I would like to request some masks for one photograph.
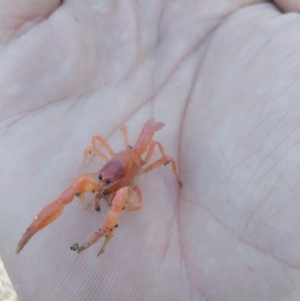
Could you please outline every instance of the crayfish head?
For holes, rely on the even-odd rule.
[[[122,162],[121,162],[117,160],[109,160],[103,167],[100,171],[98,177],[100,186],[100,190],[102,194],[109,194],[119,189],[119,187],[125,186],[122,184],[124,177],[124,170]]]

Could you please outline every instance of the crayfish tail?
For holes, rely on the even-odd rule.
[[[161,122],[155,122],[154,119],[150,119],[145,123],[143,128],[136,143],[135,148],[142,154],[146,151],[150,143],[151,143],[154,132],[161,130],[164,126],[165,124]]]

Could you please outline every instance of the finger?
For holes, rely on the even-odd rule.
[[[274,1],[278,6],[279,8],[285,12],[300,12],[300,1],[298,0],[278,0]]]

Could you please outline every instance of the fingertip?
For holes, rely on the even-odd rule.
[[[300,12],[300,1],[298,0],[277,0],[273,2],[284,12]]]

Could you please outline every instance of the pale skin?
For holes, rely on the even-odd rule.
[[[0,98],[0,159],[0,196],[0,254],[21,300],[99,300],[101,296],[107,300],[273,300],[300,300],[300,190],[299,81],[300,59],[299,14],[283,14],[300,10],[299,0],[249,5],[252,1],[203,1],[189,3],[178,1],[116,2],[108,1],[65,1],[61,7],[57,1],[31,1],[32,10],[25,4],[7,0],[1,3]],[[109,207],[101,203],[101,212],[95,212],[93,204],[85,211],[78,200],[66,207],[61,218],[35,235],[18,256],[15,252],[16,245],[36,213],[59,194],[83,168],[82,159],[85,147],[89,146],[93,135],[101,134],[116,151],[125,147],[117,124],[124,122],[130,130],[129,143],[134,143],[144,122],[151,118],[164,122],[166,126],[156,137],[177,163],[183,186],[181,191],[169,166],[159,168],[139,177],[136,182],[143,194],[144,204],[142,209],[134,212],[124,211],[112,238],[101,256],[96,256],[104,242],[103,238],[79,255],[68,248],[75,242],[83,243],[98,230]],[[101,159],[90,161],[87,172],[94,172],[94,164],[101,169]]]

